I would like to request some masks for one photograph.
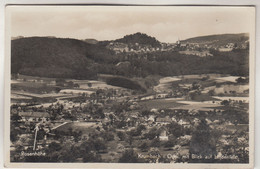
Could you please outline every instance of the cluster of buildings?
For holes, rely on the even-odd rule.
[[[211,129],[222,130],[226,132],[233,132],[236,128],[235,124],[230,120],[222,119],[223,110],[218,109],[213,111],[211,110],[197,110],[177,107],[168,109],[164,108],[161,109],[157,108],[146,109],[148,113],[144,115],[144,110],[141,102],[150,100],[170,98],[176,99],[178,97],[182,98],[189,94],[189,92],[194,91],[196,86],[197,90],[202,90],[202,86],[188,83],[186,84],[180,84],[179,87],[175,91],[167,92],[158,91],[156,94],[142,97],[143,96],[131,94],[131,90],[128,90],[119,88],[113,89],[109,88],[99,89],[93,89],[92,94],[86,94],[80,93],[71,95],[74,96],[61,99],[57,103],[46,106],[27,106],[12,108],[11,115],[17,114],[21,117],[18,121],[19,125],[14,129],[23,132],[19,135],[19,139],[12,145],[14,150],[17,146],[18,143],[28,148],[32,147],[32,141],[34,137],[36,126],[39,126],[39,132],[44,136],[37,142],[39,149],[52,141],[56,140],[51,136],[55,135],[53,131],[68,123],[78,122],[83,124],[92,123],[97,125],[100,131],[105,131],[105,126],[109,129],[114,129],[112,133],[116,136],[116,131],[120,131],[129,132],[133,130],[137,130],[141,125],[145,126],[145,129],[140,136],[139,136],[134,139],[146,139],[144,135],[148,133],[152,130],[156,129],[159,133],[156,137],[157,140],[164,143],[171,140],[174,135],[170,130],[169,127],[173,123],[182,127],[180,128],[191,132],[182,131],[183,135],[176,138],[177,142],[176,145],[184,149],[186,153],[182,156],[188,156],[189,143],[192,136],[192,130],[204,119]],[[224,137],[220,139],[223,143],[227,140]],[[235,107],[235,102],[230,102],[231,106]],[[28,138],[24,142],[20,141],[25,137]],[[120,104],[119,108],[115,108],[118,103]],[[246,123],[243,127],[249,127]],[[226,143],[227,145],[232,143]]]
[[[249,47],[249,42],[248,40],[246,41],[245,42],[240,44],[234,43],[228,43],[225,45],[220,46],[218,49],[218,51],[223,52],[229,52],[235,49],[248,49]]]
[[[149,53],[159,51],[177,51],[182,54],[199,56],[200,57],[213,56],[213,54],[209,52],[212,49],[221,52],[229,52],[235,49],[247,49],[249,45],[249,41],[245,41],[244,43],[238,43],[240,44],[234,43],[228,43],[225,45],[216,45],[211,42],[205,43],[193,43],[183,42],[179,40],[175,43],[161,43],[161,47],[153,47],[150,45],[143,45],[138,43],[132,44],[128,44],[117,42],[112,42],[106,47],[112,50],[117,54],[123,53],[127,53],[129,54],[134,53],[138,54],[139,53]]]
[[[162,49],[159,47],[153,47],[150,45],[144,45],[137,43],[132,44],[128,44],[117,42],[111,42],[107,47],[107,48],[112,50],[115,51],[116,54],[123,53],[147,53],[152,52],[159,51]]]

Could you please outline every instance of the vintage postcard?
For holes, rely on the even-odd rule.
[[[129,6],[55,5],[43,6],[32,5],[28,6],[11,5],[6,7],[5,108],[5,167],[56,167],[121,168],[221,168],[253,168],[254,161],[254,109],[255,7],[249,6]]]

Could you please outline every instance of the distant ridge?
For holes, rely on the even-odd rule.
[[[229,43],[241,43],[246,41],[249,40],[249,34],[247,33],[242,33],[238,34],[224,34],[212,35],[202,36],[191,38],[184,40],[180,41],[186,43],[198,43],[211,44],[213,43],[217,45],[223,45]]]
[[[85,42],[91,44],[97,44],[99,41],[95,39],[84,39],[86,40],[82,40]]]
[[[11,40],[14,40],[24,38],[23,36],[18,36],[14,37],[11,37]]]

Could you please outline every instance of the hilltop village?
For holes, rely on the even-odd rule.
[[[112,50],[116,52],[116,54],[124,53],[125,54],[149,53],[159,51],[177,51],[183,54],[192,55],[203,57],[210,56],[214,56],[210,52],[210,50],[215,50],[221,52],[229,52],[233,50],[240,49],[248,49],[249,47],[249,42],[246,38],[243,42],[244,43],[239,43],[233,42],[235,43],[228,42],[225,44],[217,44],[213,42],[215,41],[208,41],[201,43],[202,42],[184,41],[179,40],[175,42],[177,43],[163,43],[162,42],[160,46],[157,46],[149,44],[129,43],[117,42],[110,42],[107,46],[107,48]]]

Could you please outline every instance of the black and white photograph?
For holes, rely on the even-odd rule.
[[[8,164],[20,167],[19,164],[81,164],[85,167],[89,164],[141,164],[157,165],[164,164],[166,168],[181,164],[187,167],[194,164],[233,164],[251,166],[254,158],[254,87],[255,7],[241,6],[146,6],[58,5],[40,6],[35,5],[27,6],[11,5],[6,7],[6,21],[8,30],[6,43],[8,52],[5,71],[6,84],[5,107],[5,151]]]

